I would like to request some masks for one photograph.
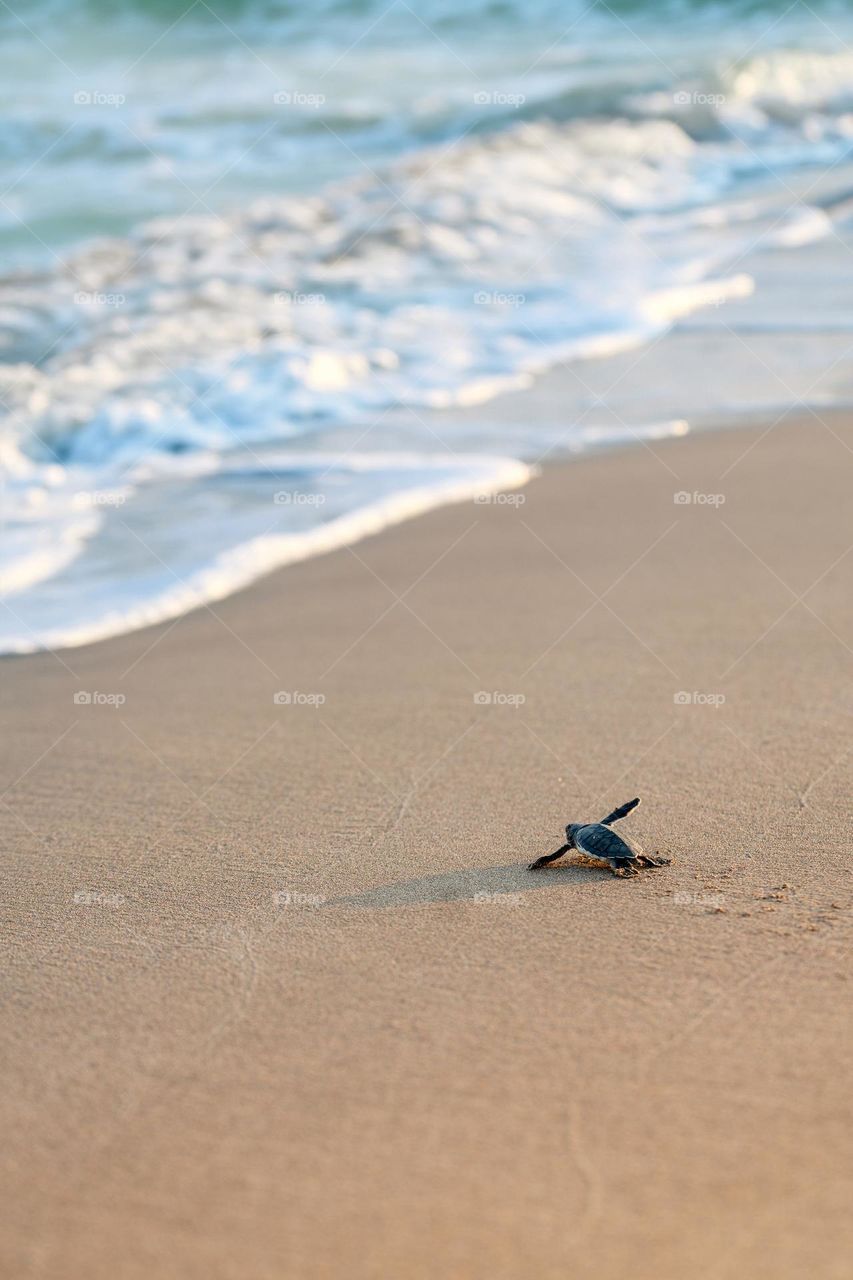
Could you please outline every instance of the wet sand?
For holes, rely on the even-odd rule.
[[[516,499],[447,507],[348,549],[282,571],[213,608],[100,645],[2,662],[4,881],[3,1272],[59,1280],[265,1280],[331,1278],[654,1280],[841,1280],[849,1267],[850,827],[853,423],[837,415],[667,441],[550,468]],[[560,844],[565,822],[598,817],[635,794],[644,802],[624,827],[674,864],[628,881],[569,864],[530,874],[525,863]]]

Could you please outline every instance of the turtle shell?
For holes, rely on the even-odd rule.
[[[642,851],[639,847],[600,822],[583,826],[574,833],[574,842],[578,850],[592,857],[607,861],[627,859],[634,860]]]

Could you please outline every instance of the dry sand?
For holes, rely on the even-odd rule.
[[[552,468],[525,491],[525,504],[462,504],[270,578],[213,609],[97,646],[3,662],[4,922],[3,1273],[18,1280],[289,1280],[438,1277],[442,1280],[777,1280],[849,1276],[849,990],[851,642],[851,424],[839,416],[674,441]],[[675,864],[628,881],[569,865],[531,875],[524,864],[559,844],[566,821],[596,817],[637,793],[645,802],[625,826]],[[675,491],[724,494],[725,504],[674,504]],[[73,703],[76,690],[125,696],[124,705]],[[277,690],[324,695],[325,703],[273,704]],[[526,700],[477,704],[477,690]]]

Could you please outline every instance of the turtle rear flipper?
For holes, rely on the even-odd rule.
[[[613,874],[619,877],[635,876],[639,874],[637,866],[638,859],[629,859],[614,859],[610,864]]]
[[[614,810],[606,817],[601,820],[601,825],[609,826],[613,823],[622,819],[640,804],[640,798],[637,797]]]

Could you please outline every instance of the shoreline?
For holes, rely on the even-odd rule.
[[[276,571],[214,606],[86,647],[20,656],[3,687],[2,826],[7,852],[8,1087],[5,1095],[7,1215],[0,1251],[10,1275],[98,1280],[207,1275],[223,1280],[384,1276],[681,1280],[685,1277],[841,1280],[852,1243],[844,1215],[850,1134],[843,1065],[851,1047],[845,967],[850,945],[849,696],[853,627],[849,515],[853,420],[846,416],[704,432],[550,465],[521,492],[525,502],[447,505],[341,550]],[[624,829],[675,861],[630,882],[568,864],[534,875],[525,864],[560,844],[565,822],[594,818],[637,794],[644,800]],[[124,703],[74,702],[77,692],[124,696]],[[723,503],[674,503],[677,493],[724,496]]]
[[[743,431],[768,420],[757,411],[747,416],[732,414],[696,421],[670,420],[634,429],[623,423],[621,437],[545,452],[541,458],[500,457],[482,453],[454,453],[452,466],[476,472],[435,482],[430,486],[409,487],[345,512],[306,531],[269,531],[220,552],[214,560],[182,577],[147,547],[153,566],[159,561],[175,578],[175,586],[165,594],[130,607],[130,614],[80,624],[75,630],[31,632],[32,640],[16,639],[13,646],[0,651],[0,659],[49,652],[72,651],[176,621],[200,608],[220,603],[292,565],[359,544],[425,514],[483,495],[483,501],[493,501],[497,495],[524,487],[545,467],[570,465],[589,457],[608,456],[639,446],[653,449],[660,441],[700,436],[710,432]],[[496,421],[521,422],[525,412],[540,416],[543,402],[553,403],[559,398],[560,370],[552,370],[538,378],[534,388],[503,394],[487,406]],[[412,465],[415,455],[367,454],[354,456],[355,470],[388,465],[394,456],[397,466]],[[454,425],[477,420],[483,411],[481,407],[442,415]],[[419,456],[417,465],[448,470],[448,458]],[[845,420],[849,411],[838,406],[820,416]],[[789,408],[769,416],[776,423],[799,414]],[[17,626],[14,592],[6,612]],[[280,453],[268,459],[270,474],[275,479],[272,463],[282,464]],[[594,430],[619,432],[614,426]]]
[[[431,511],[473,498],[478,493],[488,494],[516,489],[527,483],[535,471],[517,459],[482,456],[477,458],[458,455],[453,465],[466,465],[479,476],[467,475],[399,491],[356,508],[305,531],[266,532],[220,552],[216,559],[182,579],[164,564],[178,584],[170,592],[132,607],[121,619],[108,618],[82,625],[75,632],[47,633],[27,647],[21,638],[15,647],[0,651],[0,658],[56,650],[72,650],[178,620],[190,612],[224,600],[280,570],[354,544]],[[377,465],[376,460],[364,455],[346,466]],[[145,547],[153,563],[160,559],[150,547]],[[428,471],[426,458],[418,458],[418,466]],[[400,454],[397,460],[399,466],[411,460]],[[11,604],[7,610],[16,617]],[[445,459],[443,469],[449,469]]]

